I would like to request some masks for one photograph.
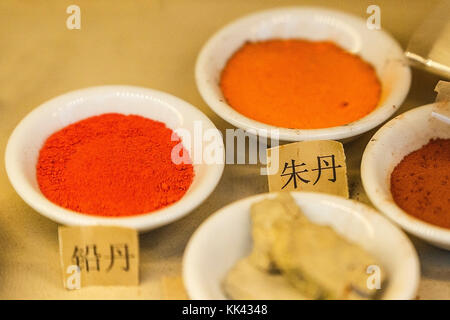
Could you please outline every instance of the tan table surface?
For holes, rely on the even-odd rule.
[[[141,235],[141,285],[137,287],[87,288],[77,291],[65,291],[62,287],[58,254],[57,224],[39,215],[22,201],[12,188],[6,176],[3,159],[6,142],[12,130],[29,111],[50,98],[74,89],[103,84],[128,84],[163,90],[188,101],[206,113],[222,131],[232,126],[217,117],[201,99],[194,82],[194,66],[196,57],[203,43],[219,28],[233,19],[257,10],[294,4],[321,5],[340,9],[367,18],[366,7],[374,1],[362,1],[200,0],[187,1],[175,0],[145,1],[79,0],[32,1],[2,0],[0,4],[0,218],[0,299],[21,299],[55,298],[59,299],[102,298],[160,299],[164,297],[160,285],[162,276],[179,276],[181,271],[181,258],[188,239],[199,224],[214,211],[235,200],[267,190],[266,178],[259,175],[257,166],[228,165],[216,190],[205,203],[182,220],[154,231]],[[422,299],[450,299],[450,253],[430,246],[421,241],[413,239],[419,254],[422,266],[422,278],[418,295]],[[380,1],[382,26],[390,32],[405,46],[409,36],[436,1]],[[351,196],[364,202],[368,201],[360,185],[359,168],[362,151],[374,131],[345,146],[350,174]],[[439,78],[414,70],[411,91],[401,111],[434,101],[433,88]],[[81,30],[68,30],[65,25],[67,6],[74,3],[81,7],[82,19]]]

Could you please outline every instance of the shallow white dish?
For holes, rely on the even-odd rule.
[[[308,218],[315,222],[330,225],[338,232],[351,241],[357,243],[374,255],[388,272],[389,282],[383,295],[383,299],[411,299],[415,297],[420,275],[420,268],[416,252],[410,241],[403,232],[374,210],[360,203],[335,196],[317,193],[291,192],[296,201]],[[233,203],[219,210],[205,221],[194,234],[187,245],[183,260],[183,280],[190,298],[195,299],[226,299],[221,284],[228,270],[240,259],[248,255],[252,246],[251,233],[250,208],[252,203],[275,195],[267,193],[250,197]]]
[[[396,165],[408,154],[428,143],[431,138],[450,138],[450,126],[430,115],[436,104],[431,104],[408,111],[398,116],[387,123],[376,133],[368,144],[363,155],[361,169],[361,176],[365,191],[372,202],[378,209],[408,232],[434,245],[450,250],[450,230],[427,223],[408,214],[395,204],[390,189],[390,176]]]
[[[36,176],[36,164],[39,152],[46,138],[56,131],[70,124],[91,116],[110,113],[134,114],[163,122],[173,130],[181,127],[193,133],[195,121],[201,122],[203,129],[216,129],[213,123],[200,111],[186,102],[171,95],[158,91],[144,88],[129,86],[100,86],[74,91],[57,97],[36,108],[21,121],[12,134],[7,145],[5,156],[6,171],[13,187],[26,203],[43,215],[57,222],[67,225],[110,225],[134,228],[140,231],[149,230],[167,224],[184,216],[206,199],[216,186],[223,172],[223,163],[213,164],[194,164],[195,176],[192,184],[185,195],[178,202],[159,210],[150,213],[128,217],[107,218],[78,213],[61,207],[47,200],[38,187]]]
[[[221,117],[230,123],[240,128],[256,130],[260,136],[267,136],[267,130],[279,129],[280,140],[289,141],[316,140],[340,140],[352,138],[373,128],[388,119],[400,106],[404,100],[409,90],[411,79],[410,69],[405,59],[402,48],[390,35],[381,30],[369,30],[365,20],[339,11],[309,7],[293,7],[264,11],[244,17],[226,26],[216,33],[203,47],[198,57],[196,65],[196,81],[199,92],[208,105]],[[382,94],[379,104],[376,109],[364,118],[346,125],[321,129],[290,129],[273,126],[253,120],[239,113],[225,102],[219,84],[221,72],[231,55],[247,41],[267,40],[272,38],[300,38],[314,40],[331,40],[350,52],[357,54],[374,66],[382,83]]]

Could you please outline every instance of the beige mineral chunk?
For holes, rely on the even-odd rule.
[[[266,199],[252,205],[251,210],[252,229],[253,249],[250,255],[251,262],[257,267],[268,272],[272,271],[277,267],[273,264],[273,260],[270,253],[277,237],[276,229],[274,228],[274,224],[284,221],[287,223],[295,219],[306,220],[293,200],[288,193],[281,193],[274,199]]]
[[[291,300],[304,300],[305,296],[301,294],[299,290],[292,286],[285,277],[280,274],[272,274],[261,270],[253,265],[248,258],[246,258],[239,261],[230,271],[227,275],[223,284],[224,289],[226,293],[231,299],[240,300],[282,300],[286,299]]]
[[[365,299],[374,297],[378,290],[368,288],[367,281],[370,275],[366,271],[369,266],[376,266],[380,268],[382,278],[380,282],[384,280],[384,272],[373,257],[359,246],[350,242],[336,232],[330,227],[310,222],[302,213],[292,197],[287,193],[280,193],[276,198],[264,200],[253,205],[251,209],[253,246],[248,262],[261,271],[270,272],[278,271],[294,286],[303,294],[314,299]]]

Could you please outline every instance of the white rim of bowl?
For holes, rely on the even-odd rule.
[[[315,197],[317,201],[323,200],[348,207],[350,202],[354,208],[363,208],[372,214],[381,219],[381,221],[398,232],[399,236],[403,238],[411,251],[414,262],[414,269],[410,271],[415,275],[410,284],[404,291],[403,296],[398,297],[395,299],[404,300],[414,299],[418,290],[420,279],[420,264],[416,249],[412,244],[410,240],[400,228],[381,215],[377,214],[376,210],[362,203],[352,199],[347,199],[337,196],[329,194],[312,192],[297,191],[292,193],[301,194],[305,196]],[[192,281],[189,275],[189,270],[188,265],[192,265],[190,261],[193,255],[191,252],[193,244],[199,233],[210,224],[212,220],[213,220],[224,211],[239,203],[250,202],[254,202],[271,196],[275,196],[275,193],[266,192],[268,193],[257,194],[235,201],[219,209],[209,216],[202,222],[191,236],[187,244],[183,255],[182,264],[182,270],[183,282],[189,297],[194,297],[194,298],[203,296],[203,294],[198,292],[196,283]]]
[[[170,223],[183,217],[188,214],[199,205],[212,193],[219,182],[224,169],[224,163],[216,164],[208,169],[209,174],[203,177],[202,186],[197,189],[195,193],[185,196],[178,201],[168,206],[158,210],[129,217],[105,217],[85,214],[66,209],[51,202],[41,193],[37,191],[29,184],[27,179],[15,162],[18,146],[14,144],[18,136],[23,134],[22,127],[35,120],[33,118],[45,108],[52,108],[54,104],[88,95],[94,95],[98,93],[123,91],[149,95],[165,101],[176,109],[181,108],[194,115],[196,119],[200,119],[211,128],[217,129],[208,117],[199,110],[187,102],[173,95],[157,90],[135,86],[119,85],[108,85],[91,87],[72,91],[58,96],[47,101],[35,108],[22,119],[13,131],[8,141],[5,154],[5,166],[8,177],[13,187],[20,197],[32,208],[44,216],[63,225],[76,226],[102,225],[119,226],[133,228],[139,231],[148,231]]]
[[[383,197],[384,193],[382,194],[375,190],[382,188],[377,182],[375,185],[374,181],[378,181],[376,173],[373,169],[376,164],[374,154],[380,139],[386,131],[390,129],[393,122],[400,121],[399,117],[404,118],[417,112],[422,112],[427,109],[431,112],[433,103],[407,111],[396,117],[387,123],[377,131],[365,148],[362,158],[361,165],[361,177],[364,188],[370,200],[377,209],[398,225],[408,232],[422,239],[436,243],[444,243],[450,246],[450,230],[440,227],[434,225],[421,220],[407,213],[395,204],[394,200],[388,201]],[[368,181],[372,181],[370,184]]]
[[[358,23],[365,28],[367,23],[361,18],[340,11],[308,6],[301,7],[297,6],[265,10],[242,17],[226,25],[215,33],[203,46],[197,58],[195,70],[195,75],[197,87],[203,99],[214,112],[223,119],[237,127],[247,130],[256,130],[258,135],[267,138],[270,130],[280,130],[279,140],[288,141],[315,140],[340,140],[353,137],[366,132],[381,124],[396,112],[407,96],[411,83],[411,71],[405,60],[405,66],[402,70],[402,78],[397,82],[395,87],[382,105],[377,106],[371,113],[356,121],[340,126],[318,129],[291,129],[274,126],[254,120],[243,115],[226,103],[224,99],[217,96],[211,85],[209,80],[201,70],[209,63],[207,58],[214,47],[225,34],[231,33],[242,24],[255,19],[269,17],[274,14],[289,13],[297,11],[311,11],[335,16]],[[394,38],[384,30],[377,30],[386,40],[390,42],[397,55],[404,57],[402,48]]]

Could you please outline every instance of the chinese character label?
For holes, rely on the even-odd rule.
[[[279,160],[278,172],[268,176],[269,191],[273,192],[286,190],[287,191],[310,191],[330,193],[348,198],[348,187],[345,158],[343,146],[340,142],[322,140],[324,141],[309,141],[292,143],[272,148],[267,150],[268,166],[270,166],[273,158]],[[277,156],[273,153],[277,152]]]
[[[70,289],[93,285],[138,285],[139,251],[138,236],[136,230],[132,229],[117,227],[111,227],[96,226],[92,227],[58,227],[61,260],[64,278],[64,284],[65,288]],[[66,272],[70,268],[76,268],[80,281],[80,286],[72,286],[74,273]]]

